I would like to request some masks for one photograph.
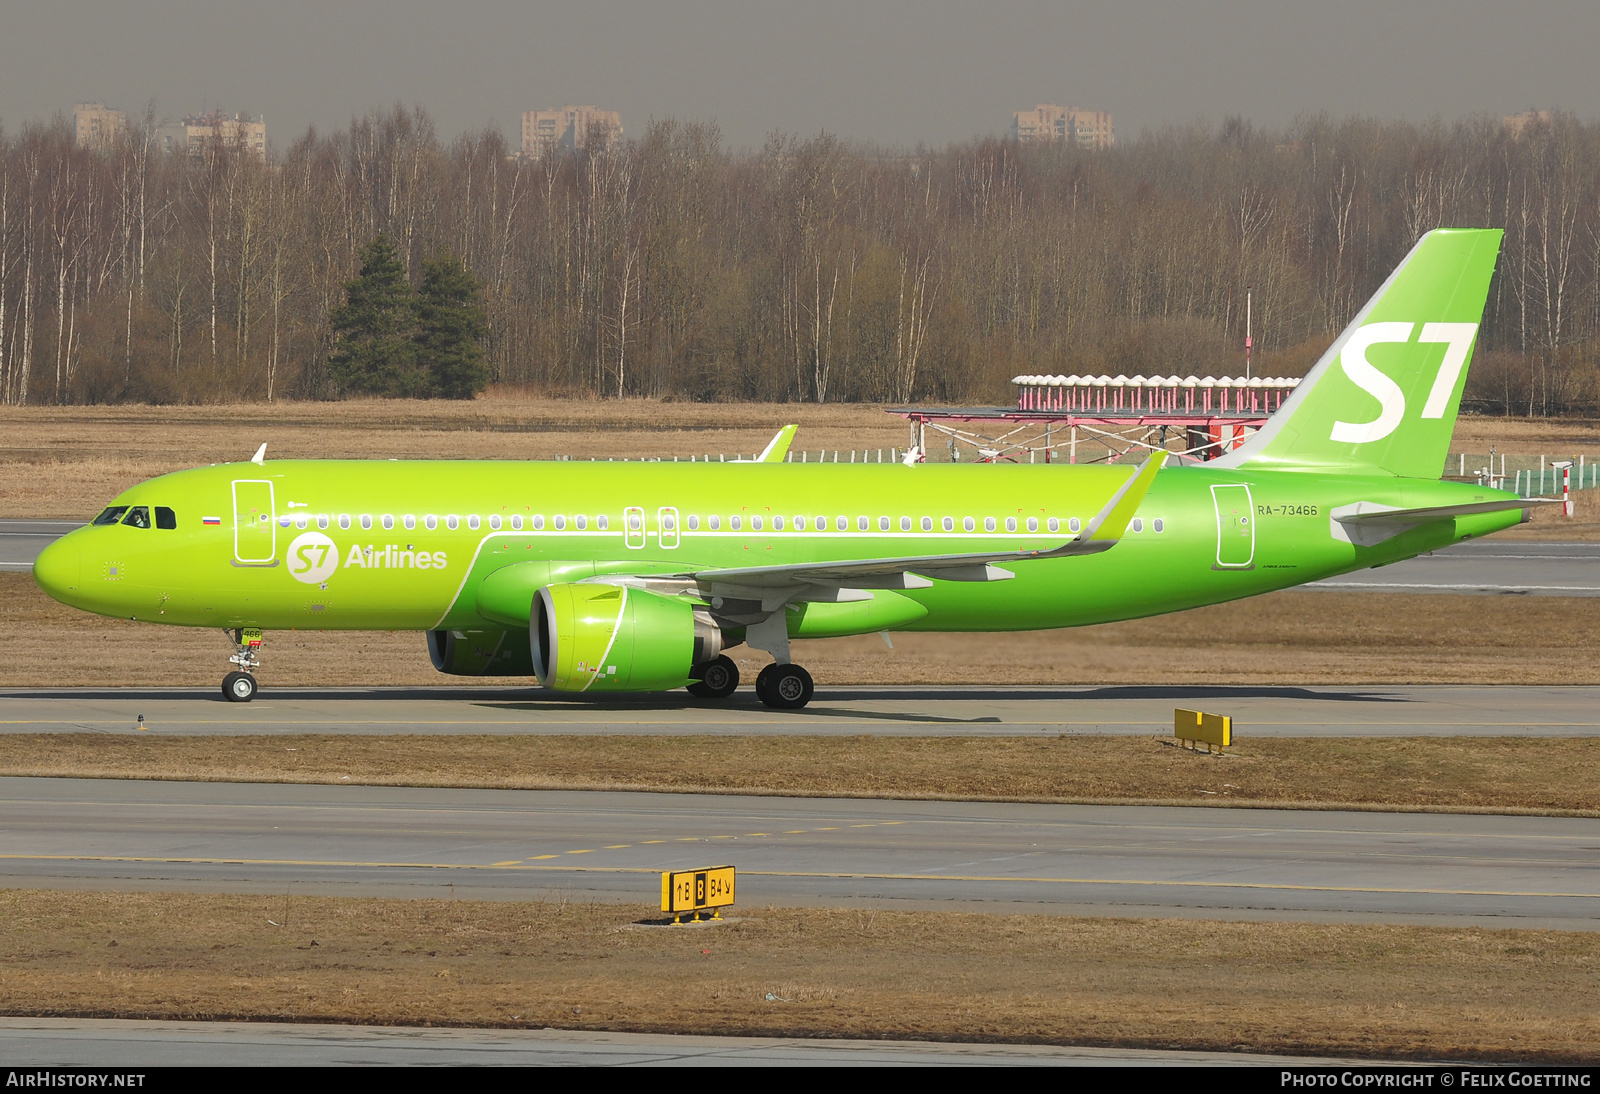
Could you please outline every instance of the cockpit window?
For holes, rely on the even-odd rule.
[[[163,530],[171,530],[176,529],[177,523],[174,510],[168,507],[156,506],[154,510],[156,527]]]
[[[107,508],[91,522],[92,526],[112,525],[118,523],[128,510],[128,506],[112,506]]]
[[[121,523],[129,526],[148,529],[151,525],[149,506],[133,506]]]

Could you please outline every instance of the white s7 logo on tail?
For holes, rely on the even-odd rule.
[[[1384,439],[1394,432],[1405,415],[1405,398],[1400,386],[1366,359],[1366,351],[1377,343],[1407,343],[1416,324],[1407,322],[1382,322],[1365,325],[1354,332],[1340,354],[1340,363],[1350,380],[1380,402],[1378,418],[1366,423],[1335,422],[1329,439],[1346,443],[1368,443]],[[1424,419],[1442,419],[1470,350],[1477,327],[1476,323],[1424,323],[1418,343],[1444,343],[1447,348],[1421,414]]]

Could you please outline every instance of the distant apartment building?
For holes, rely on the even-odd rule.
[[[188,115],[181,122],[164,124],[156,129],[156,144],[161,151],[172,153],[182,152],[193,157],[201,157],[209,145],[215,143],[227,148],[240,150],[259,160],[266,160],[266,128],[263,120],[244,114],[227,115],[219,111]]]
[[[1114,143],[1114,132],[1111,112],[1095,111],[1039,103],[1034,109],[1015,112],[1008,135],[1021,142],[1066,141],[1081,147],[1099,149],[1110,148]]]
[[[104,148],[110,146],[121,135],[127,131],[127,116],[125,112],[110,109],[102,102],[76,103],[73,109],[76,146],[80,148]]]
[[[1531,110],[1520,113],[1503,117],[1503,127],[1506,133],[1514,139],[1520,139],[1525,129],[1531,126],[1552,126],[1554,121],[1553,113],[1546,110],[1542,111]]]
[[[569,106],[554,110],[526,111],[522,117],[522,152],[526,157],[541,158],[555,151],[587,148],[591,139],[599,139],[608,145],[623,135],[620,112],[601,110],[593,106]]]

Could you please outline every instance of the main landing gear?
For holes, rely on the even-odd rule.
[[[698,666],[694,670],[698,678],[687,686],[689,693],[699,698],[723,699],[732,695],[739,684],[740,676],[737,666],[731,659],[723,655],[708,663]]]
[[[795,664],[774,664],[764,667],[755,681],[756,694],[764,704],[775,709],[793,710],[805,707],[813,697],[814,685],[811,675],[804,669]],[[734,693],[740,681],[737,665],[725,655],[695,668],[697,679],[686,687],[690,694],[702,699],[726,699]]]
[[[809,673],[799,665],[791,664],[769,664],[757,677],[755,688],[758,698],[766,705],[775,709],[793,710],[802,708],[808,704],[814,694],[814,683]]]
[[[240,671],[229,672],[224,678],[221,688],[224,698],[231,702],[250,702],[258,691],[254,673],[259,666],[258,652],[262,644],[262,631],[257,628],[245,629],[236,629],[228,633],[236,648],[236,652],[229,658],[230,662],[238,666]]]

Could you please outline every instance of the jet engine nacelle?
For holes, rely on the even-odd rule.
[[[468,676],[534,676],[529,634],[522,630],[483,629],[479,630],[435,630],[427,632],[428,650],[434,667],[443,673]]]
[[[673,689],[690,683],[693,666],[716,659],[722,648],[722,632],[705,609],[683,599],[620,585],[561,583],[541,588],[534,600],[529,624],[534,669],[542,685],[564,691],[644,691]]]

